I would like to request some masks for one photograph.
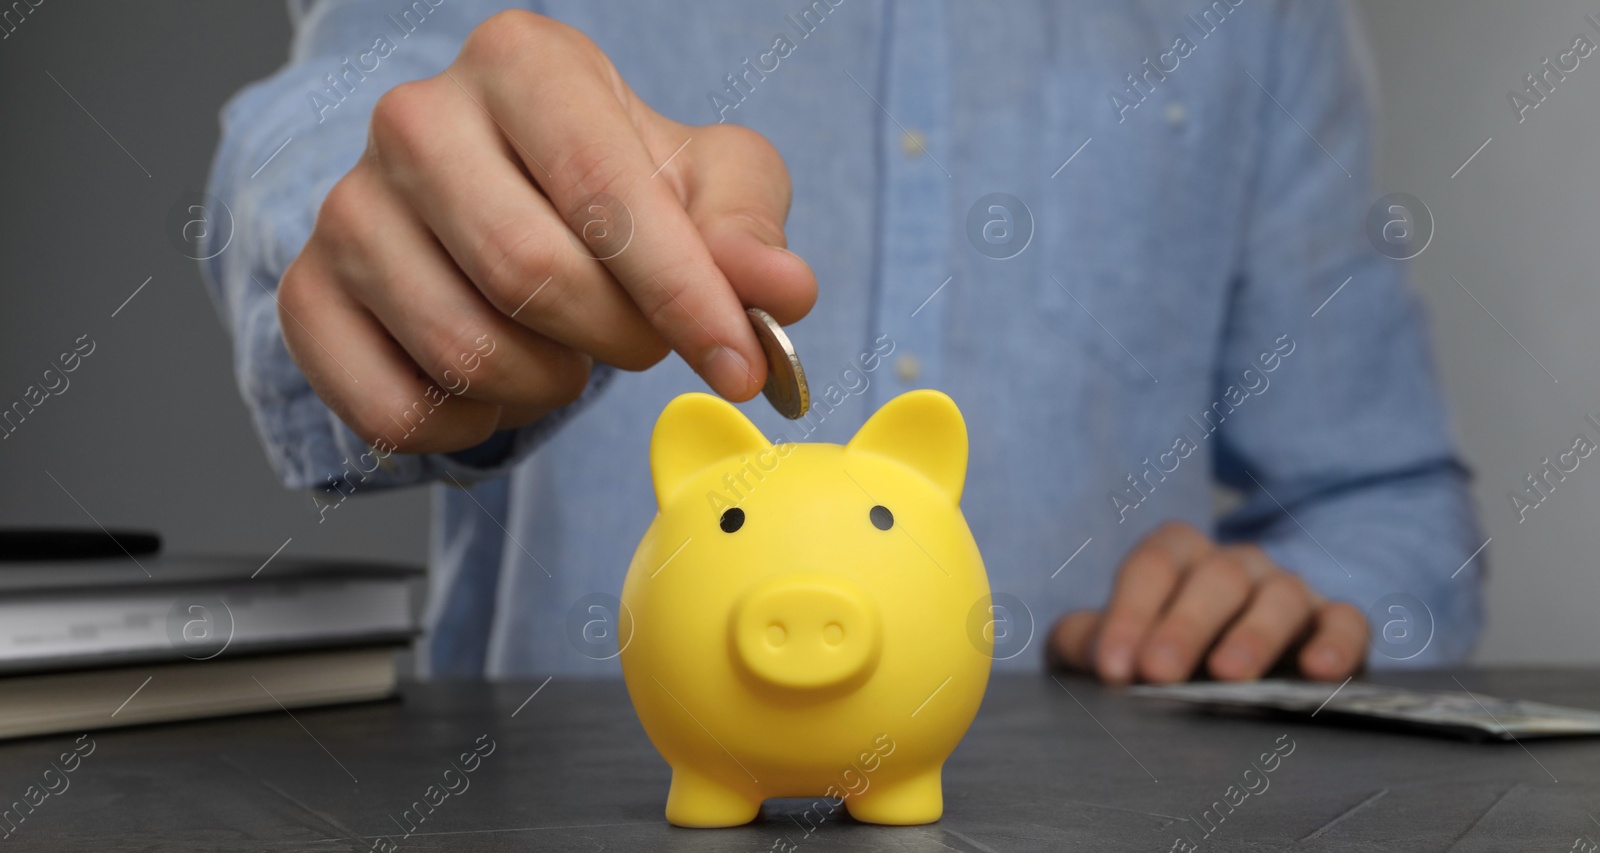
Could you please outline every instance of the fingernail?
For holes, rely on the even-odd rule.
[[[1342,656],[1334,649],[1325,647],[1314,651],[1313,656],[1313,661],[1316,666],[1331,671],[1337,670],[1342,664]]]
[[[1120,681],[1128,680],[1131,676],[1132,662],[1132,647],[1119,643],[1114,643],[1103,646],[1100,652],[1103,673],[1110,679]]]
[[[715,390],[729,396],[742,397],[744,392],[753,382],[752,374],[745,359],[737,352],[725,346],[716,346],[702,363],[702,373]]]
[[[1230,647],[1218,653],[1217,659],[1218,667],[1227,670],[1231,675],[1250,671],[1255,666],[1255,657],[1245,649],[1234,647]]]
[[[1172,643],[1159,643],[1151,647],[1148,654],[1151,667],[1159,675],[1166,677],[1180,677],[1182,664],[1179,650]]]

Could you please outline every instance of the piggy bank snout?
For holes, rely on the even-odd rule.
[[[878,664],[882,633],[877,609],[862,587],[846,579],[830,575],[795,573],[772,578],[752,588],[733,610],[731,623],[734,657],[752,675],[772,685],[799,690],[820,689],[866,678]]]

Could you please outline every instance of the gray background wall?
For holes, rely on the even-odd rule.
[[[165,236],[167,212],[185,193],[200,189],[217,134],[216,111],[235,88],[272,70],[283,58],[289,30],[281,2],[68,3],[45,0],[0,47],[0,407],[7,407],[83,334],[97,343],[61,396],[51,398],[0,446],[0,523],[88,525],[87,511],[105,525],[159,528],[173,549],[267,554],[292,539],[285,553],[380,557],[422,561],[426,544],[427,493],[414,491],[350,501],[321,524],[306,498],[283,491],[270,474],[234,387],[227,342],[192,263]],[[1436,219],[1436,236],[1413,270],[1433,316],[1437,350],[1491,536],[1490,624],[1479,661],[1599,661],[1600,541],[1600,456],[1591,457],[1520,524],[1506,493],[1583,431],[1600,440],[1583,415],[1600,412],[1600,345],[1590,331],[1600,319],[1600,290],[1593,286],[1600,246],[1590,235],[1600,212],[1600,167],[1588,161],[1600,134],[1600,52],[1586,60],[1519,124],[1506,93],[1583,33],[1600,42],[1584,16],[1600,6],[1557,0],[1511,4],[1482,0],[1366,0],[1383,97],[1382,182],[1372,196],[1403,191],[1423,199]]]
[[[1600,430],[1584,422],[1585,414],[1600,413],[1600,288],[1595,285],[1600,263],[1600,174],[1591,159],[1600,136],[1600,51],[1590,56],[1519,124],[1507,94],[1584,34],[1600,45],[1600,32],[1585,21],[1600,5],[1566,0],[1508,3],[1491,0],[1364,2],[1383,85],[1382,192],[1407,192],[1425,201],[1436,218],[1436,237],[1414,266],[1415,278],[1432,312],[1437,353],[1465,449],[1477,473],[1476,496],[1491,538],[1490,624],[1479,658],[1488,661],[1600,661],[1600,523],[1600,455],[1590,457],[1520,524],[1507,494],[1548,457],[1568,449],[1580,431],[1600,442]],[[1487,140],[1492,140],[1456,175],[1457,170]]]
[[[0,446],[0,522],[90,525],[85,509],[103,524],[159,529],[173,549],[268,554],[292,538],[285,554],[363,555],[424,561],[428,496],[421,489],[348,501],[323,524],[306,497],[283,490],[271,473],[233,382],[229,344],[193,262],[166,239],[167,213],[186,193],[202,189],[218,134],[217,111],[234,90],[274,70],[285,59],[290,29],[283,2],[46,2],[0,44],[0,386],[0,406],[9,407],[79,335],[89,334],[97,348],[73,374],[64,395],[51,397]],[[111,315],[150,276],[149,283],[112,319]]]

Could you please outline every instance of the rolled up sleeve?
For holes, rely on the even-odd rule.
[[[1258,541],[1279,564],[1298,573],[1327,599],[1350,602],[1369,613],[1375,637],[1368,663],[1376,667],[1437,665],[1466,658],[1479,636],[1482,620],[1483,537],[1468,492],[1469,473],[1457,450],[1431,360],[1422,304],[1406,283],[1403,265],[1378,253],[1364,230],[1372,183],[1372,107],[1362,39],[1352,9],[1344,3],[1281,3],[1275,56],[1240,81],[1240,90],[1260,101],[1256,183],[1218,384],[1219,397],[1240,380],[1237,368],[1254,363],[1260,380],[1272,383],[1251,408],[1221,425],[1217,478],[1246,494],[1243,505],[1219,523],[1222,538]],[[1263,352],[1288,352],[1266,373]]]

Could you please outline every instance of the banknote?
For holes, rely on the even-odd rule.
[[[1437,692],[1355,682],[1342,685],[1271,679],[1251,682],[1206,682],[1134,687],[1131,692],[1139,696],[1182,701],[1214,710],[1237,709],[1262,709],[1341,722],[1365,720],[1400,727],[1473,738],[1513,739],[1600,734],[1600,712],[1522,700],[1501,698],[1465,689]]]

